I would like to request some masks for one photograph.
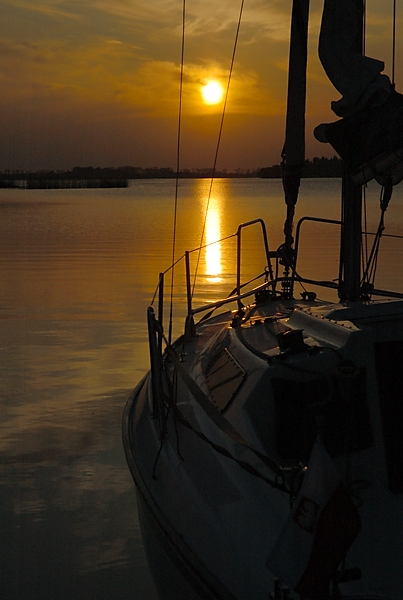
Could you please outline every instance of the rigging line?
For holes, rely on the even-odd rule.
[[[176,244],[177,215],[178,209],[178,196],[179,182],[180,160],[181,131],[182,111],[183,89],[184,62],[185,40],[186,8],[186,0],[183,0],[182,11],[182,29],[181,52],[180,78],[179,93],[178,127],[177,134],[176,174],[174,211],[173,235],[172,246],[172,262],[171,281],[170,302],[169,323],[168,338],[171,342],[172,337],[173,315],[173,301],[174,279],[174,271]]]
[[[214,442],[201,431],[193,427],[191,423],[187,420],[179,410],[175,407],[174,409],[177,420],[200,438],[204,442],[208,444],[213,450],[238,464],[240,467],[254,476],[260,478],[271,487],[284,492],[289,493],[289,489],[285,485],[283,474],[276,474],[276,479],[270,479],[262,473],[250,463],[244,460],[242,460],[236,457],[226,448]]]
[[[399,239],[403,239],[403,235],[391,234],[387,234],[383,233],[382,236],[382,237],[386,237]],[[372,232],[364,232],[367,233],[369,235],[377,235],[376,233]]]
[[[367,262],[366,268],[362,278],[362,283],[366,282],[370,283],[374,281],[375,275],[374,270],[374,266],[379,248],[380,238],[382,234],[383,226],[382,219],[382,215],[378,227],[377,233],[374,240],[369,258]]]
[[[366,49],[366,0],[363,0],[363,20],[362,22],[363,26],[362,45],[362,54],[365,55]]]
[[[168,344],[168,341],[158,322],[156,322],[157,329],[161,335],[166,345],[165,353],[171,361],[177,373],[186,387],[198,404],[204,411],[208,415],[210,419],[222,432],[244,448],[250,451],[264,463],[277,477],[281,477],[283,473],[282,467],[273,459],[252,446],[250,446],[240,433],[236,430],[226,418],[211,402],[197,383],[183,365],[174,347]],[[174,410],[179,410],[171,404],[169,396],[164,395],[166,404]],[[164,423],[165,428],[168,416],[166,415]],[[157,463],[159,452],[156,461]]]
[[[185,254],[180,255],[166,270],[161,273],[154,293],[150,302],[150,306],[153,306],[157,295],[159,290],[159,287],[161,283],[161,275],[164,276],[175,268],[177,264],[179,264],[185,258]],[[188,255],[202,250],[217,243],[225,241],[232,238],[237,237],[237,233],[233,233],[235,234],[230,234],[220,239],[205,245],[193,249],[188,251]]]
[[[266,275],[266,272],[264,271],[258,275],[254,277],[248,281],[240,285],[240,290],[249,285],[255,281],[259,279],[260,279]],[[234,296],[238,288],[236,287],[226,296],[229,297]]]
[[[382,237],[385,226],[384,221],[385,213],[387,209],[390,198],[388,193],[390,190],[387,191],[384,185],[381,190],[380,198],[381,210],[380,220],[372,247],[362,279],[362,283],[367,282],[372,285],[374,285],[381,237]]]
[[[201,246],[206,226],[207,218],[213,185],[216,169],[219,151],[227,105],[235,58],[239,35],[244,3],[244,0],[242,0],[241,3],[233,50],[228,79],[219,130],[213,166],[212,175],[210,182],[209,190],[203,225],[202,229],[200,246]],[[192,296],[193,298],[195,287],[200,260],[201,252],[199,250],[194,277],[192,289]]]
[[[174,347],[168,345],[165,351],[175,368],[183,383],[194,399],[216,427],[238,445],[251,452],[269,468],[277,476],[282,476],[283,470],[281,466],[272,458],[249,444],[238,431],[214,405],[209,398],[203,391],[184,366],[177,354]],[[169,398],[165,398],[166,402],[169,402]]]
[[[362,269],[364,272],[365,266],[368,262],[368,243],[367,220],[367,195],[366,193],[367,187],[366,184],[363,188],[363,210],[364,226],[364,230],[362,233],[365,242],[361,244],[362,265]]]
[[[194,252],[199,252],[204,249],[206,248],[225,241],[232,238],[237,237],[238,233],[233,233],[235,234],[230,234],[213,242],[208,243],[200,246],[187,252],[190,254]]]
[[[393,0],[393,14],[392,35],[392,84],[394,87],[395,83],[395,70],[396,48],[396,0]]]

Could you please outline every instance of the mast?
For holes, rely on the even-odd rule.
[[[283,252],[282,262],[285,266],[285,277],[288,277],[289,270],[293,263],[294,252],[292,246],[294,241],[292,233],[293,227],[293,219],[300,185],[301,171],[304,165],[305,155],[305,122],[306,88],[307,48],[308,34],[309,0],[293,0],[291,26],[288,83],[285,141],[282,153],[282,172],[283,186],[287,208],[287,214],[284,228],[285,242],[282,248]],[[283,285],[284,294],[292,295],[292,289]]]
[[[342,207],[341,222],[342,220],[340,247],[340,264],[338,294],[340,301],[355,301],[360,298],[361,278],[361,249],[362,227],[362,186],[353,183],[347,167],[343,163],[342,194]],[[357,34],[353,49],[356,53],[363,54],[364,42],[364,0],[351,0],[357,3],[357,18],[359,22],[356,24]]]

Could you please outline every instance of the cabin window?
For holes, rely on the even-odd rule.
[[[364,369],[356,369],[354,376],[347,381],[343,375],[339,374],[308,381],[271,379],[275,401],[276,452],[281,459],[307,462],[320,427],[321,437],[326,448],[331,456],[343,455],[347,447],[349,451],[361,450],[372,445],[372,434],[369,412],[366,399],[366,378]]]
[[[403,421],[403,341],[377,343],[375,347],[375,355],[379,397],[383,431],[385,456],[388,474],[389,488],[394,492],[403,492],[403,437],[402,433]]]

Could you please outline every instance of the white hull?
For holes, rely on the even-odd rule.
[[[275,574],[270,571],[267,562],[290,514],[290,494],[269,484],[278,480],[272,469],[250,450],[233,439],[221,422],[210,418],[203,403],[203,394],[232,427],[240,433],[249,446],[274,459],[282,468],[296,465],[297,459],[306,463],[313,443],[308,421],[298,425],[286,390],[301,390],[302,396],[312,393],[321,394],[317,387],[310,389],[310,381],[335,381],[339,395],[343,386],[349,385],[349,377],[336,381],[333,374],[340,364],[349,361],[355,370],[354,391],[347,400],[355,411],[353,438],[347,453],[341,451],[338,435],[342,422],[333,421],[335,432],[324,423],[325,442],[356,503],[362,523],[361,531],[348,552],[345,567],[355,580],[338,584],[341,598],[402,600],[403,591],[403,479],[387,450],[387,434],[395,437],[395,432],[385,431],[385,407],[380,406],[378,390],[382,378],[377,370],[388,364],[387,358],[381,362],[375,351],[387,342],[400,348],[403,338],[403,302],[359,304],[352,306],[274,301],[252,308],[241,326],[231,327],[233,313],[212,317],[197,327],[197,336],[188,341],[180,340],[173,346],[183,359],[182,365],[203,393],[197,400],[178,372],[177,413],[165,403],[166,428],[161,442],[158,418],[152,418],[154,402],[150,376],[136,388],[127,406],[124,422],[125,449],[139,492],[144,532],[150,563],[162,598],[232,598],[238,600],[267,600],[274,591]],[[303,330],[305,347],[285,358],[271,337],[272,329]],[[224,353],[222,369],[228,369],[228,380],[236,381],[239,375],[239,385],[215,383],[212,365]],[[174,369],[172,361],[165,356],[164,374],[166,390]],[[161,560],[163,555],[178,568],[174,571]],[[172,595],[166,582],[166,572],[174,582]],[[287,486],[296,485],[295,477],[289,472]],[[256,470],[253,474],[244,468],[244,462]],[[285,598],[300,598],[290,590]],[[307,432],[296,439],[298,428]],[[290,402],[283,413],[280,405]]]

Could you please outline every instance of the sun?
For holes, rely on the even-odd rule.
[[[220,83],[214,81],[210,81],[202,87],[201,91],[203,99],[206,104],[218,104],[223,99],[224,91]]]

